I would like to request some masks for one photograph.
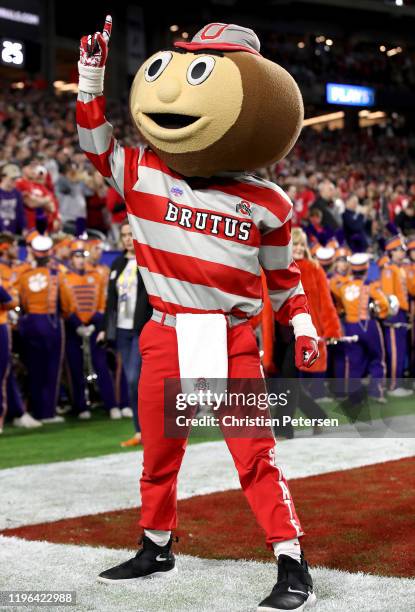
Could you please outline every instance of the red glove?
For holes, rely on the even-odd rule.
[[[105,65],[108,53],[108,45],[111,34],[112,26],[112,18],[109,14],[105,20],[103,32],[96,32],[95,34],[82,37],[80,44],[80,64],[91,67],[102,67]]]
[[[304,367],[309,368],[315,362],[319,355],[318,345],[316,340],[310,337],[306,336],[299,336],[295,342],[295,364],[297,368]]]

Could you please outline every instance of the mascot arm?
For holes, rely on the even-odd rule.
[[[108,53],[108,43],[110,38],[112,23],[111,17],[107,16],[102,34],[98,31],[93,35],[85,36],[81,39],[80,48],[80,59],[78,64],[79,76],[79,87],[76,111],[77,126],[80,146],[90,161],[111,186],[125,199],[126,183],[130,177],[125,176],[125,168],[134,167],[134,161],[131,157],[138,156],[138,150],[122,147],[113,136],[113,127],[107,120],[105,116],[105,99],[103,92],[105,65]]]
[[[259,252],[259,260],[264,272],[269,294],[275,317],[281,325],[288,325],[295,315],[309,312],[307,300],[301,282],[301,273],[292,256],[291,229],[291,219],[289,218],[280,227],[269,230],[262,234]]]
[[[317,340],[318,336],[310,316],[306,297],[301,282],[301,272],[292,257],[291,228],[291,219],[290,215],[281,227],[269,231],[262,235],[259,257],[264,272],[270,298],[275,317],[282,325],[293,325],[296,342],[296,367],[310,367],[318,357]]]

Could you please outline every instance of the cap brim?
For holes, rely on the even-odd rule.
[[[174,43],[174,46],[185,49],[189,51],[193,51],[214,50],[225,51],[223,52],[239,51],[246,52],[260,56],[261,54],[256,50],[246,46],[229,43],[207,43],[183,42],[179,41]]]

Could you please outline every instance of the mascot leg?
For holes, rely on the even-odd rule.
[[[281,470],[275,463],[275,439],[271,436],[267,438],[227,438],[226,442],[231,453],[238,472],[242,488],[249,504],[259,524],[264,530],[266,534],[266,542],[270,546],[275,542],[279,542],[296,538],[303,534],[290,494],[289,489]],[[250,325],[239,325],[231,330],[228,336],[229,364],[229,377],[236,379],[255,379],[262,378],[258,350]]]

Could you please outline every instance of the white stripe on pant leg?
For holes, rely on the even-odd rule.
[[[282,492],[283,501],[288,509],[289,514],[290,518],[289,520],[296,532],[297,537],[298,537],[304,534],[294,517],[293,510],[293,503],[289,489],[284,479],[283,473],[280,467],[276,463],[276,446],[269,450],[270,461],[270,465],[276,469],[278,473],[278,483]]]

